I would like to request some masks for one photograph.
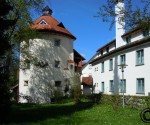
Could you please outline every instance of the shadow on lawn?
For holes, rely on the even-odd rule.
[[[75,112],[80,111],[91,108],[93,105],[93,103],[89,102],[81,102],[83,103],[66,105],[61,104],[55,105],[56,104],[44,105],[38,105],[24,104],[20,104],[18,105],[14,108],[13,109],[7,118],[8,119],[4,122],[7,123],[19,123],[32,122],[36,122],[41,121],[47,119],[54,118],[58,118],[62,116],[68,116],[74,113]]]

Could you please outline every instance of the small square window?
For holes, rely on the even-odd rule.
[[[55,61],[55,67],[58,68],[60,67],[60,61]]]
[[[126,39],[126,43],[130,43],[131,41],[131,36],[127,36]]]
[[[149,36],[149,30],[147,29],[143,31],[143,36],[145,37]]]
[[[61,87],[61,81],[55,81],[55,87]]]
[[[72,65],[70,65],[70,69],[73,69],[75,67]]]
[[[54,42],[54,46],[55,46],[59,47],[60,45],[60,40],[55,40]]]
[[[26,81],[28,80],[24,81],[24,86],[28,86],[28,81]]]

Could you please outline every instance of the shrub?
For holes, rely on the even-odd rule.
[[[72,80],[72,85],[71,89],[72,91],[72,95],[74,99],[75,103],[80,103],[81,99],[81,86],[80,88],[81,84],[80,79],[80,74],[76,73],[75,73]]]

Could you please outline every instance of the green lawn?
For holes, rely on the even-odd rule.
[[[121,107],[118,111],[114,111],[111,106],[112,105],[98,104],[98,105],[91,103],[87,102],[83,102],[83,103],[76,105],[72,103],[62,104],[57,104],[41,105],[21,104],[14,106],[9,116],[8,116],[5,124],[16,125],[143,125],[146,124],[142,122],[139,115],[140,111],[126,108],[123,110]]]

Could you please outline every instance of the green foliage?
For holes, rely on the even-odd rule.
[[[62,91],[56,90],[54,90],[54,103],[61,103],[63,99],[63,95]]]
[[[76,73],[75,73],[72,79],[72,88],[71,86],[72,91],[72,95],[74,98],[75,103],[79,103],[81,100],[81,87],[80,74]]]
[[[92,97],[90,97],[93,102],[99,104],[101,101],[101,99],[103,95],[102,93],[95,93],[90,96]]]
[[[141,110],[141,109],[148,108],[150,107],[150,97],[148,96],[126,96],[125,101],[126,101],[126,105],[130,108]]]
[[[111,104],[114,110],[118,110],[118,109],[121,105],[121,100],[122,102],[121,97],[122,96],[115,94],[114,93],[111,97],[110,102],[111,100]]]
[[[125,96],[125,107],[136,109],[140,110],[146,108],[150,107],[150,97],[148,96]],[[122,106],[122,95],[117,95],[113,94],[115,95],[102,95],[101,103],[104,104],[111,104],[114,110],[118,110],[119,107]]]
[[[127,30],[133,28],[137,26],[139,26],[143,28],[150,28],[150,1],[148,0],[137,0],[138,5],[133,5],[132,0],[124,0],[125,6],[125,10],[121,10],[123,9],[119,7],[116,8],[118,8],[120,12],[118,13],[119,14],[115,13],[115,8],[116,0],[107,0],[106,4],[102,5],[99,9],[98,13],[98,17],[101,17],[103,21],[104,22],[108,22],[112,25],[110,25],[110,30],[113,27],[116,21],[115,19],[116,15],[121,14],[125,16],[120,17],[120,20],[118,22],[123,26],[121,27]],[[122,22],[122,21],[125,22],[125,26]]]
[[[19,44],[21,41],[19,40],[33,38],[30,36],[34,36],[35,32],[29,28],[27,28],[31,23],[31,9],[42,7],[43,0],[0,0],[0,25],[1,23],[0,30],[0,77],[1,75],[0,84],[0,110],[3,117],[6,115],[8,110],[9,112],[10,104],[10,95],[9,88],[16,84],[16,75],[12,74],[17,74],[18,63],[18,57],[19,57],[17,52],[19,48]],[[13,68],[16,67],[17,67],[17,68]]]

